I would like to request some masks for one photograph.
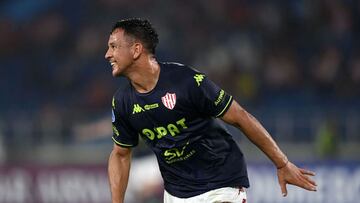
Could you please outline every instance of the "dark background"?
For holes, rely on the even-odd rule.
[[[158,0],[86,0],[72,1],[50,0],[9,0],[0,2],[0,162],[4,165],[20,164],[39,165],[85,164],[106,164],[108,155],[112,147],[111,134],[111,100],[113,92],[127,80],[112,77],[110,64],[104,59],[110,30],[117,20],[133,17],[148,18],[158,31],[160,42],[156,53],[158,61],[170,61],[184,63],[204,72],[220,86],[235,97],[238,102],[259,119],[290,158],[295,161],[345,161],[352,162],[360,160],[360,37],[360,2],[353,0],[282,0],[266,1],[214,0],[180,1]],[[266,158],[237,130],[230,127],[250,162],[268,162]],[[142,143],[134,151],[135,160],[149,153]]]

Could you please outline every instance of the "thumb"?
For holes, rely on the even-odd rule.
[[[283,197],[286,197],[287,195],[287,191],[286,182],[285,181],[281,181],[280,184],[281,190]]]

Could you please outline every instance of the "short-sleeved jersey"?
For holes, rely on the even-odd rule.
[[[139,93],[130,84],[115,93],[112,104],[113,114],[112,121],[114,134],[113,141],[118,145],[124,147],[133,147],[137,145],[140,136],[156,155],[166,191],[175,196],[182,198],[194,196],[221,187],[249,186],[245,162],[242,153],[223,124],[216,118],[222,116],[228,109],[232,102],[232,97],[216,85],[203,74],[187,66],[175,63],[160,63],[160,74],[159,79],[154,89],[147,93]]]

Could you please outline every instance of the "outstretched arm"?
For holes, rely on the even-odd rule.
[[[303,169],[297,167],[287,159],[286,155],[282,152],[270,135],[258,121],[250,114],[244,109],[234,100],[228,110],[221,119],[224,121],[240,129],[249,139],[253,143],[260,149],[270,158],[277,168],[277,173],[279,182],[282,192],[283,196],[286,196],[287,194],[286,184],[292,184],[303,188],[312,191],[316,191],[316,184],[309,176],[315,175],[313,172]]]
[[[129,175],[131,156],[131,148],[124,148],[114,144],[114,146],[109,158],[108,169],[108,173],[110,185],[112,201],[112,203],[123,203],[124,201],[125,193],[128,181]]]

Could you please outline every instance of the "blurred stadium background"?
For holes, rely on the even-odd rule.
[[[112,78],[110,66],[104,59],[109,33],[114,22],[122,18],[141,17],[150,19],[160,36],[160,43],[157,52],[158,60],[179,62],[191,65],[204,72],[232,95],[262,122],[293,162],[317,172],[318,193],[310,193],[291,187],[288,198],[282,198],[278,187],[274,168],[263,154],[239,132],[229,127],[247,157],[252,188],[248,190],[249,202],[260,203],[323,203],[327,202],[356,203],[360,198],[360,2],[355,0],[276,0],[272,1],[208,0],[184,1],[152,0],[86,0],[72,1],[50,0],[2,0],[0,7],[0,203],[71,203],[110,202],[106,171],[107,158],[112,148],[111,133],[111,100],[113,92],[126,81]],[[141,143],[134,151],[134,157],[127,197],[127,203],[159,203],[162,198],[161,177],[158,173],[156,163],[145,145]]]

